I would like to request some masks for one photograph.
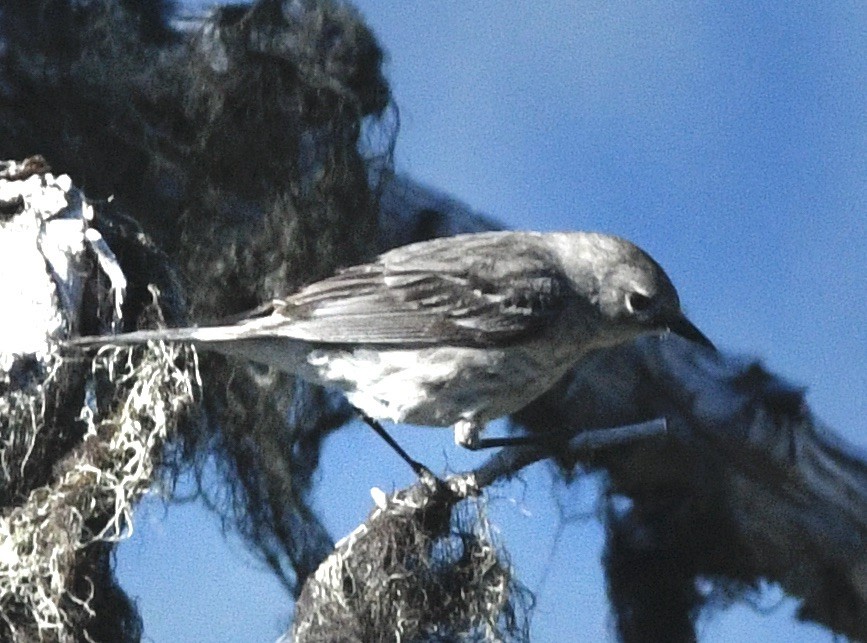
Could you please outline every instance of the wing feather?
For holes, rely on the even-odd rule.
[[[486,346],[509,344],[547,325],[561,312],[569,297],[569,284],[557,267],[557,263],[538,234],[498,232],[439,239],[403,247],[384,254],[372,263],[345,269],[332,277],[310,285],[286,300],[272,314],[275,333],[315,342],[410,345],[443,344]]]

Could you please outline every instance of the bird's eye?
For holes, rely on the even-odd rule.
[[[634,313],[640,313],[648,310],[652,304],[652,300],[647,296],[637,292],[628,293],[626,300],[627,308]]]

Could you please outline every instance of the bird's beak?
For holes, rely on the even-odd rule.
[[[668,324],[668,330],[684,338],[705,346],[715,351],[717,350],[713,343],[691,322],[682,314],[680,314]]]

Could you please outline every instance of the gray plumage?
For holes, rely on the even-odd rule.
[[[134,332],[123,335],[75,339],[69,343],[84,347],[136,344],[151,341],[187,341],[205,349],[252,359],[317,383],[342,389],[351,403],[372,418],[436,426],[455,426],[456,441],[473,449],[480,443],[479,432],[488,421],[520,409],[555,383],[571,367],[591,350],[624,342],[646,333],[673,331],[700,343],[711,344],[682,314],[674,286],[659,265],[639,248],[620,238],[592,233],[489,232],[463,235],[412,244],[385,253],[370,263],[348,268],[311,285],[233,325]]]

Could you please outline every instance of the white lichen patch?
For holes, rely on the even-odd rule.
[[[81,299],[82,276],[77,263],[83,252],[85,221],[82,215],[81,200],[66,176],[56,177],[50,174],[36,174],[25,180],[0,180],[0,202],[9,203],[20,202],[19,213],[0,219],[0,300],[4,313],[0,317],[0,371],[8,371],[17,357],[24,355],[47,355],[50,339],[61,337],[66,321],[61,310],[78,311]]]

